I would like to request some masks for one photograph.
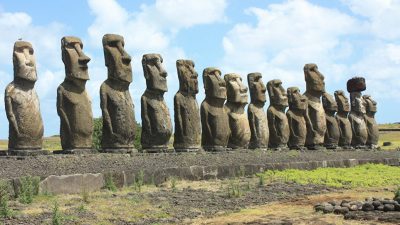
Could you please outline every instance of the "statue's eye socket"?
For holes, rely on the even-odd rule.
[[[30,49],[29,52],[32,56],[34,54],[34,50],[32,49]]]

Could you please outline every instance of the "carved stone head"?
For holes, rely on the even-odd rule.
[[[300,93],[300,89],[297,87],[290,87],[287,89],[287,93],[289,106],[290,109],[305,110],[307,109],[307,98]]]
[[[224,79],[226,83],[227,89],[227,101],[230,102],[234,103],[247,104],[248,102],[248,93],[247,95],[248,88],[243,84],[241,76],[238,74],[233,73],[229,73],[224,76]]]
[[[104,52],[105,64],[108,69],[108,79],[111,79],[123,82],[128,84],[132,82],[132,77],[131,58],[129,54],[125,51],[124,46],[124,39],[122,36],[115,34],[105,34],[102,39],[103,47]]]
[[[377,102],[375,100],[374,101],[370,95],[363,95],[363,99],[365,100],[366,106],[366,112],[371,114],[375,114],[377,111]]]
[[[90,60],[91,59],[82,52],[83,46],[82,42],[79,38],[70,36],[66,36],[61,39],[62,60],[65,66],[66,78],[76,80],[82,80],[84,81],[89,80],[88,69],[87,65]]]
[[[364,99],[361,94],[361,92],[352,92],[350,93],[351,105],[351,111],[356,112],[361,114],[365,114],[366,112],[366,103]]]
[[[213,98],[222,99],[226,99],[227,97],[225,80],[221,78],[221,71],[217,68],[212,67],[208,67],[203,70],[203,81],[206,97]]]
[[[179,91],[193,95],[197,94],[199,92],[198,83],[198,73],[194,70],[195,65],[193,61],[191,60],[185,60],[181,59],[176,61],[176,64],[179,81]]]
[[[350,106],[349,101],[345,94],[342,90],[336,90],[334,94],[335,98],[338,108],[338,112],[346,112],[346,113],[350,112]]]
[[[267,84],[267,88],[270,100],[270,104],[277,107],[286,108],[288,105],[288,100],[287,95],[285,90],[282,86],[282,84],[281,80],[277,79],[276,79],[269,81]]]
[[[14,77],[14,78],[18,78],[29,81],[30,82],[34,82],[37,80],[36,63],[33,49],[31,43],[24,41],[16,41],[14,45],[13,54]]]
[[[266,87],[262,80],[262,76],[261,73],[256,73],[251,73],[247,75],[248,84],[250,91],[251,102],[255,103],[257,102],[261,103],[265,103],[266,101]]]
[[[329,94],[325,92],[322,96],[322,104],[325,111],[326,112],[334,113],[338,111],[338,106],[332,95]]]
[[[304,72],[306,84],[306,91],[319,97],[325,92],[325,86],[324,77],[322,73],[320,73],[316,64],[305,64],[304,68]]]
[[[145,54],[142,59],[142,63],[144,75],[146,80],[147,89],[157,91],[163,93],[168,91],[166,76],[167,78],[167,73],[162,63],[163,63],[163,59],[160,54]]]

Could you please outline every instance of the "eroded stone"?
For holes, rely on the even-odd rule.
[[[306,140],[307,131],[306,124],[306,119],[305,121],[307,106],[307,98],[301,95],[299,88],[295,87],[291,87],[287,89],[288,102],[289,104],[289,109],[286,113],[288,120],[290,131],[290,135],[288,145],[290,149],[296,149],[301,150],[305,149],[304,145]]]
[[[244,149],[248,148],[249,143],[251,135],[248,119],[244,109],[248,102],[248,96],[247,92],[248,88],[243,84],[242,79],[239,74],[231,73],[224,76],[227,88],[227,101],[225,105],[229,118],[229,125],[231,132],[228,143],[228,147],[232,149]]]
[[[326,121],[326,127],[327,127],[324,140],[324,146],[328,149],[337,149],[340,136],[340,132],[339,130],[338,123],[335,117],[335,114],[338,110],[338,106],[336,102],[333,97],[329,94],[325,92],[322,96],[322,102],[325,113]]]
[[[351,124],[348,118],[348,115],[350,111],[350,105],[348,99],[345,94],[342,90],[336,90],[334,94],[336,102],[338,106],[338,111],[335,117],[337,121],[340,135],[338,145],[342,148],[347,149],[351,149],[352,131]]]
[[[40,106],[38,96],[34,88],[35,83],[37,80],[36,64],[33,47],[29,42],[23,41],[17,41],[14,45],[13,53],[14,79],[11,83],[7,85],[5,92],[5,107],[6,113],[9,123],[9,139],[8,146],[10,155],[29,152],[41,152],[43,133],[44,129],[40,110]]]

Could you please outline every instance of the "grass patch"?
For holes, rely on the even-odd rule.
[[[271,180],[276,180],[291,181],[302,184],[319,184],[334,187],[345,187],[349,188],[362,187],[371,187],[400,185],[400,167],[395,167],[379,164],[366,164],[350,168],[320,168],[310,171],[291,169],[281,171],[273,170],[269,170],[263,173],[263,175]]]
[[[380,132],[380,135],[378,144],[381,148],[383,150],[393,150],[397,148],[400,148],[400,131],[394,131],[390,132]],[[393,144],[389,146],[383,146],[383,142],[390,142]]]

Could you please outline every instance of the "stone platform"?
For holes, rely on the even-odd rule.
[[[145,183],[161,184],[173,176],[179,179],[196,180],[229,178],[241,175],[252,175],[265,170],[274,169],[280,170],[289,168],[300,169],[313,169],[321,167],[349,167],[367,163],[379,163],[396,166],[400,166],[400,151],[331,151],[327,150],[321,151],[284,151],[280,152],[266,151],[237,150],[228,152],[208,153],[203,152],[189,153],[162,153],[156,154],[144,153],[122,154],[103,154],[105,153],[82,155],[52,155],[30,156],[0,156],[0,178],[8,180],[13,183],[21,176],[40,176],[42,181],[40,185],[41,191],[55,193],[80,193],[83,189],[98,190],[104,186],[105,177],[112,176],[115,183],[118,187],[130,185],[134,182],[136,176],[143,170]]]

